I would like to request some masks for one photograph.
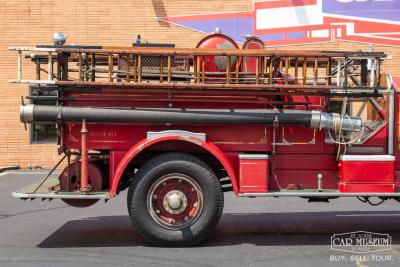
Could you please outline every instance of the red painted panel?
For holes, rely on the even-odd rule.
[[[394,161],[340,161],[339,166],[340,183],[339,190],[342,192],[394,192],[395,188],[394,165]]]
[[[88,123],[88,147],[91,149],[114,150],[128,150],[138,142],[146,137],[148,131],[183,130],[200,133],[206,133],[206,139],[214,143],[223,151],[271,151],[271,138],[270,127],[259,125],[174,125],[152,124],[109,124],[96,124]],[[80,124],[65,124],[64,133],[64,143],[65,147],[79,149],[80,147]],[[239,133],[247,133],[245,134],[237,134]]]
[[[110,162],[109,175],[110,175],[109,180],[110,182],[108,183],[112,186],[115,175],[116,170],[118,165],[127,151],[123,150],[125,151],[110,151]]]
[[[340,161],[339,166],[340,183],[394,183],[394,161]]]
[[[303,154],[277,154],[273,156],[274,169],[287,170],[333,170],[337,171],[338,168],[336,160],[336,156],[332,154],[309,154],[306,156]]]
[[[325,170],[275,170],[271,176],[269,184],[269,189],[274,190],[289,189],[294,187],[293,184],[299,189],[318,189],[318,179],[317,181],[318,174],[322,174],[322,189],[338,189],[338,175],[337,171]]]
[[[323,153],[324,147],[324,131],[315,130],[310,128],[298,126],[284,126],[278,128],[277,135],[277,143],[276,149],[277,153]]]
[[[339,187],[340,192],[346,193],[363,192],[369,192],[384,193],[395,192],[395,184],[391,183],[386,183],[388,184],[382,183],[341,183]]]
[[[251,193],[268,192],[268,159],[251,159],[239,158],[240,166],[240,173],[239,177],[240,185],[240,193]]]
[[[326,105],[327,103],[327,99],[326,97],[312,96],[306,96],[308,95],[302,96],[298,96],[292,95],[294,96],[285,96],[286,101],[293,102],[309,103],[308,104],[307,106],[303,105],[289,106],[284,106],[285,109],[309,110],[325,110]]]
[[[317,0],[304,0],[300,1],[284,0],[279,0],[277,1],[269,1],[255,2],[254,4],[255,10],[260,9],[280,8],[287,7],[300,6],[313,5],[317,4]]]

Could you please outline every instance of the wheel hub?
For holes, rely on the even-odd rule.
[[[187,199],[186,195],[182,192],[178,190],[172,190],[166,194],[164,198],[163,205],[166,210],[167,211],[172,214],[179,214],[181,213],[186,209],[187,205]]]
[[[192,224],[201,214],[203,207],[203,194],[201,188],[193,178],[182,174],[175,173],[166,175],[158,179],[150,188],[147,199],[147,204],[148,210],[151,216],[156,223],[168,229],[181,229]]]

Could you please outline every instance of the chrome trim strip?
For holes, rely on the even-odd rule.
[[[394,91],[392,87],[389,93],[389,108],[388,127],[388,154],[393,155],[394,151],[394,107]]]
[[[310,128],[316,129],[320,129],[321,117],[321,113],[322,112],[313,110],[312,113],[310,125]]]
[[[392,193],[378,193],[380,192],[373,193],[375,192],[367,193],[342,193],[338,191],[334,192],[323,192],[325,191],[319,192],[301,192],[297,191],[293,192],[289,192],[285,191],[286,192],[278,192],[256,193],[241,193],[240,192],[239,197],[364,197],[362,196],[369,197],[400,197],[400,192]]]
[[[239,154],[239,159],[269,159],[269,155],[267,154]]]
[[[341,161],[394,161],[395,159],[395,157],[391,155],[344,155],[340,156],[340,158]]]
[[[154,132],[150,132],[152,131],[147,132],[147,139],[152,139],[160,137],[175,135],[182,136],[180,135],[186,136],[190,136],[199,139],[203,141],[206,141],[206,134],[204,133],[196,133],[188,131],[180,130],[165,130],[167,131]]]

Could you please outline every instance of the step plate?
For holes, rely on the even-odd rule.
[[[28,186],[14,192],[12,194],[13,197],[24,199],[32,199],[36,198],[49,199],[106,199],[112,198],[111,197],[108,192],[91,192],[83,194],[79,191],[69,192],[63,191],[59,191],[59,182],[58,178],[48,178],[44,183],[37,188],[37,187],[40,183],[40,181],[34,183]],[[36,188],[38,189],[35,191]]]

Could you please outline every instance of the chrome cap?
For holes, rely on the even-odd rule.
[[[28,123],[33,121],[33,113],[34,105],[32,104],[28,104],[30,105],[21,105],[20,108],[20,121],[24,123]]]
[[[53,39],[54,45],[64,45],[66,41],[66,35],[64,33],[60,32],[55,32],[53,35]]]

